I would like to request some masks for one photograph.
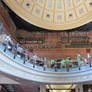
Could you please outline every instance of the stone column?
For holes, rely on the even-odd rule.
[[[40,92],[46,92],[46,87],[44,85],[40,85]]]
[[[75,88],[75,92],[83,92],[83,85],[81,84],[77,84],[79,85]]]
[[[2,88],[1,84],[0,87],[0,92],[1,92]]]

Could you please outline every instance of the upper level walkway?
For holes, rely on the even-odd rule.
[[[57,84],[62,83],[77,83],[91,81],[92,79],[92,68],[88,65],[86,65],[80,68],[82,69],[80,70],[77,68],[71,68],[68,73],[66,70],[67,69],[58,69],[56,73],[55,70],[50,68],[46,68],[44,72],[43,67],[38,66],[36,65],[34,69],[33,66],[33,65],[28,62],[25,62],[25,64],[23,64],[23,60],[21,58],[17,57],[14,59],[13,60],[14,54],[12,53],[8,50],[7,49],[5,53],[4,51],[5,47],[0,43],[0,71],[11,76],[15,78],[20,78],[22,80],[28,80],[37,82],[46,83],[53,83]]]

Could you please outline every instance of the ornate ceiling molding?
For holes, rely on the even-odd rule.
[[[4,0],[5,3],[19,16],[28,22],[32,24],[46,29],[57,30],[66,30],[78,27],[83,25],[91,21],[92,21],[92,0]]]

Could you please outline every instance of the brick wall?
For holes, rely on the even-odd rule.
[[[51,58],[60,59],[68,57],[68,56],[72,58],[76,58],[78,53],[79,53],[85,57],[87,56],[86,51],[87,48],[67,48],[64,46],[72,44],[71,43],[70,38],[68,43],[62,43],[61,41],[62,37],[65,37],[78,36],[79,34],[77,33],[78,34],[74,33],[71,35],[71,33],[67,33],[63,32],[65,33],[61,32],[46,32],[45,31],[44,36],[45,39],[43,44],[22,44],[22,46],[27,47],[27,46],[31,47],[32,45],[32,47],[45,45],[50,46],[56,46],[56,48],[52,49],[54,48],[48,48],[50,49],[42,48],[44,49],[40,48],[42,49],[38,48],[33,48],[33,52],[38,54],[39,57],[44,57],[45,55],[48,59],[49,62]],[[17,31],[17,35],[21,36],[20,35],[24,37],[30,37],[32,34],[32,32],[27,32],[23,30],[19,30],[21,31]],[[80,33],[80,34],[80,36],[85,35],[83,36],[88,35],[86,36],[90,37],[89,43],[90,42],[92,42],[92,36],[91,38],[92,31],[91,31],[86,34]],[[92,48],[90,48],[91,54],[92,52]],[[34,36],[35,38],[36,36],[36,31]],[[40,32],[38,33],[42,35],[42,33]]]

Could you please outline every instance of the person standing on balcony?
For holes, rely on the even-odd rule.
[[[87,53],[88,60],[88,64],[90,65],[91,68],[91,57],[90,53]]]
[[[15,43],[13,47],[14,53],[14,60],[17,55],[17,49],[19,45],[18,43]]]
[[[17,50],[17,56],[21,58],[24,58],[23,49],[20,45],[18,45]]]
[[[46,63],[47,60],[45,56],[43,59],[44,68],[43,66],[44,71],[47,66]]]
[[[44,65],[46,65],[46,57],[44,57],[43,60]]]
[[[50,64],[51,68],[55,67],[54,66],[54,62],[55,63],[54,59],[51,59]]]
[[[66,61],[66,65],[67,71],[69,71],[69,67],[70,57],[67,57]]]
[[[80,71],[81,64],[82,65],[85,63],[82,61],[82,57],[79,53],[77,56],[78,66]]]
[[[28,62],[28,50],[26,48],[24,51],[24,60],[23,64],[25,64],[25,62]]]
[[[10,48],[10,44],[9,44],[11,40],[11,38],[9,34],[7,37],[6,35],[5,42],[5,46],[4,53],[9,46]]]
[[[63,59],[60,61],[62,69],[64,66],[65,68],[66,63],[65,65],[66,62],[65,59]]]
[[[34,63],[33,61],[33,66],[34,68],[38,57],[37,56],[35,53],[33,56]]]
[[[69,58],[69,67],[73,67],[74,66],[71,58]]]

